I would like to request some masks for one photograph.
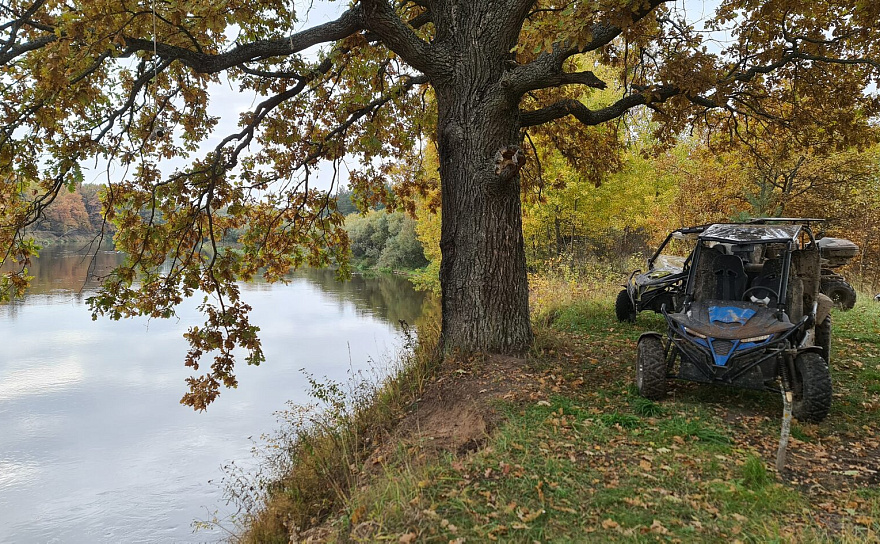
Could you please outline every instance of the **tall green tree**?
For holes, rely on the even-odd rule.
[[[94,312],[116,318],[136,314],[170,316],[178,302],[200,289],[214,295],[203,305],[207,323],[186,333],[191,346],[185,363],[198,371],[202,354],[215,354],[210,370],[192,380],[184,402],[201,409],[217,396],[220,385],[234,386],[233,347],[244,347],[249,364],[263,360],[256,327],[249,322],[234,280],[263,272],[270,281],[280,278],[293,265],[326,263],[347,251],[341,220],[327,194],[314,190],[313,173],[320,160],[337,161],[348,153],[362,164],[348,179],[355,192],[388,197],[384,181],[403,163],[414,176],[426,131],[437,141],[442,198],[441,268],[443,346],[445,350],[519,352],[532,343],[520,200],[523,133],[566,120],[592,126],[612,122],[636,108],[653,108],[662,137],[670,140],[690,123],[703,120],[731,130],[746,116],[763,116],[766,100],[789,100],[793,89],[810,114],[824,118],[829,137],[846,129],[856,138],[858,124],[880,109],[875,91],[864,91],[878,77],[880,5],[871,1],[722,0],[712,25],[731,28],[733,39],[723,51],[711,52],[674,2],[663,0],[401,0],[358,0],[336,19],[295,32],[296,15],[287,0],[184,0],[144,3],[119,0],[3,0],[0,57],[3,97],[0,142],[0,208],[4,216],[1,245],[22,262],[33,249],[19,235],[77,174],[81,162],[100,155],[133,175],[107,189],[106,217],[116,225],[115,243],[131,256],[91,302]],[[207,109],[210,85],[222,75],[233,85],[260,98],[255,108],[241,116],[240,128],[203,156],[196,153],[217,124]],[[570,60],[590,52],[616,68],[621,92],[611,104],[592,108],[577,99],[578,89],[608,86],[590,69],[571,69]],[[190,165],[162,178],[156,164],[171,157],[186,157]],[[244,229],[238,252],[222,248],[215,242],[231,229]],[[36,180],[43,189],[36,199],[24,199],[21,187]],[[316,62],[302,52],[318,44],[329,44]],[[556,139],[567,155],[577,157],[576,142]],[[602,158],[586,147],[580,168]],[[798,118],[767,118],[767,122],[792,123]],[[7,276],[4,282],[21,286],[20,276]],[[424,99],[429,87],[435,101]]]

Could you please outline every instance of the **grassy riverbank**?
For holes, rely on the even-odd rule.
[[[613,319],[613,287],[542,279],[533,282],[537,343],[529,357],[449,361],[439,368],[432,356],[437,327],[427,327],[420,346],[410,351],[403,373],[380,394],[356,393],[354,404],[342,405],[338,389],[316,384],[316,396],[330,405],[329,415],[306,434],[280,445],[289,475],[269,487],[269,505],[255,517],[242,541],[254,542],[323,541],[358,542],[537,542],[624,541],[860,542],[880,540],[880,305],[863,298],[852,312],[836,313],[832,368],[835,391],[831,416],[820,425],[794,424],[787,467],[780,475],[774,467],[782,400],[771,394],[676,383],[665,401],[655,403],[639,398],[631,387],[636,341],[642,331],[663,327],[656,315],[640,314],[637,324],[620,324]]]

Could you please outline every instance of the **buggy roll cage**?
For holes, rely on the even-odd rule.
[[[647,262],[649,270],[653,269],[654,263],[670,241],[678,235],[699,234],[712,224],[705,224],[692,227],[685,227],[673,230],[666,237],[663,242],[659,245],[657,249]],[[685,262],[686,264],[691,260],[689,255]]]
[[[822,223],[825,219],[809,218],[756,218],[744,223],[719,223],[699,226],[688,229],[679,229],[670,234],[652,259],[656,257],[675,232],[686,231],[698,234],[696,248],[688,259],[692,263],[699,263],[705,242],[712,242],[738,244],[758,243],[763,244],[782,243],[786,245],[782,261],[783,267],[781,273],[780,283],[778,287],[776,308],[778,312],[787,313],[787,294],[791,264],[791,255],[798,247],[800,237],[804,233],[810,241],[804,247],[811,247],[819,250],[811,228],[811,223]],[[772,225],[774,223],[790,223],[794,229],[774,231],[768,228],[765,234],[750,238],[746,236],[736,237],[737,233],[750,226]],[[697,266],[689,266],[683,306],[686,311],[694,300],[695,281]]]

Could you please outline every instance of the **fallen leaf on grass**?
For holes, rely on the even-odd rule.
[[[410,532],[403,535],[399,538],[399,544],[411,544],[416,541],[417,535],[414,533]]]
[[[441,527],[453,533],[457,532],[458,528],[454,524],[450,523],[447,519],[443,519],[440,523]]]
[[[602,522],[602,527],[607,530],[608,529],[614,529],[619,527],[619,524],[613,520],[609,518]]]
[[[543,514],[546,512],[542,509],[530,512],[526,509],[522,509],[517,511],[517,515],[519,519],[525,523],[530,523],[534,521]]]
[[[654,519],[649,531],[653,533],[662,534],[664,535],[668,533],[668,529],[658,520]]]

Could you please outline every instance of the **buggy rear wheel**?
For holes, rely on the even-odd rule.
[[[795,360],[795,368],[796,372],[794,398],[792,409],[794,417],[801,421],[807,422],[818,423],[825,419],[829,412],[832,399],[832,387],[829,367],[826,362],[819,354],[812,352],[807,352],[799,354]]]
[[[636,377],[636,385],[639,393],[642,397],[653,400],[658,400],[666,395],[666,370],[665,351],[662,341],[657,336],[644,336],[639,339],[638,346]]]
[[[618,321],[623,322],[636,322],[636,311],[632,301],[629,296],[628,291],[625,289],[618,294],[615,304],[615,311]]]
[[[832,280],[825,280],[820,283],[820,291],[833,300],[835,307],[841,310],[849,310],[853,308],[857,299],[857,295],[853,287],[845,281],[837,279]]]

